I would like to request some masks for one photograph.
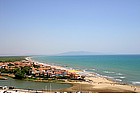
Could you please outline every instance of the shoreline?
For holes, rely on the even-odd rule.
[[[69,88],[60,90],[60,91],[69,92],[73,91],[76,92],[85,92],[83,91],[92,92],[105,92],[103,93],[110,92],[116,92],[131,93],[136,92],[140,93],[140,86],[127,84],[126,83],[118,82],[102,76],[100,75],[88,72],[80,71],[78,70],[65,68],[61,66],[52,65],[44,63],[42,63],[32,60],[31,56],[25,59],[33,62],[44,65],[48,65],[54,68],[59,69],[63,69],[74,72],[76,73],[85,75],[85,81],[79,82],[81,81],[75,82],[77,81],[68,82],[70,81],[65,81],[65,83],[69,83],[73,84],[73,86]],[[86,87],[87,85],[88,89]],[[80,86],[81,84],[81,88]]]
[[[65,70],[70,72],[71,73],[76,73],[80,75],[84,75],[85,76],[84,80],[77,80],[63,79],[63,83],[61,80],[61,83],[67,84],[71,84],[72,86],[68,88],[60,89],[56,90],[52,90],[51,93],[57,93],[55,92],[66,93],[64,92],[73,93],[109,93],[140,93],[140,86],[137,86],[124,83],[116,81],[113,80],[103,76],[96,73],[73,69],[71,67],[71,69],[60,66],[47,64],[45,63],[41,63],[36,61],[31,58],[33,57],[25,57],[24,60],[26,60],[32,63],[33,62],[37,64],[40,64],[45,66],[49,66],[56,69]],[[44,80],[42,79],[35,79],[37,80],[32,79],[32,81],[41,82],[48,82],[46,83],[53,82],[51,83],[56,82],[56,83],[58,82],[60,83],[59,79],[56,79],[54,82],[53,79]],[[43,93],[50,93],[50,91],[43,91]],[[29,81],[31,81],[28,79],[23,79]],[[33,93],[36,90],[32,90]],[[24,90],[23,88],[22,90]]]

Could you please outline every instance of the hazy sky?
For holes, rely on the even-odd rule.
[[[88,51],[92,52],[115,53],[127,53],[140,54],[140,0],[0,0],[0,55],[17,55],[40,54],[52,54],[70,51]]]

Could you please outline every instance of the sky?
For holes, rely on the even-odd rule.
[[[0,55],[47,55],[60,53],[72,51],[85,51],[102,53],[113,54],[140,54],[140,0],[0,0]]]

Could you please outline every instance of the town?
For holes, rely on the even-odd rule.
[[[55,66],[46,65],[41,63],[35,62],[31,60],[25,59],[26,60],[11,62],[0,62],[0,75],[5,74],[5,73],[11,75],[9,74],[13,75],[14,78],[19,79],[23,79],[27,78],[34,79],[41,79],[45,80],[50,79],[62,79],[79,80],[84,80],[85,76],[78,74],[77,72],[65,69],[56,68]]]

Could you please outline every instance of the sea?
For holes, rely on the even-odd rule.
[[[99,76],[102,76],[118,82],[129,84],[138,85],[140,86],[140,55],[87,55],[69,56],[46,56],[42,55],[40,56],[31,56],[32,60],[37,61],[42,63],[46,63],[52,65],[61,66],[70,69],[74,69],[81,70],[88,73],[95,74]]]

